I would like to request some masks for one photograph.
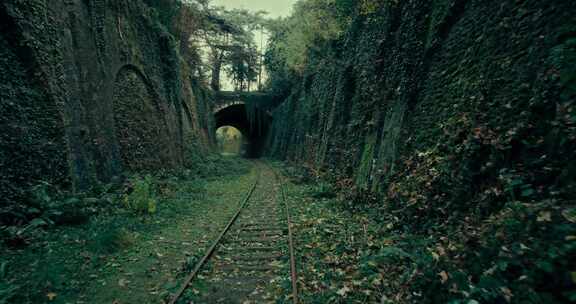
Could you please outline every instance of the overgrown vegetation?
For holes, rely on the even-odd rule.
[[[135,248],[146,247],[159,229],[168,230],[175,221],[190,222],[190,218],[196,218],[212,212],[207,204],[215,204],[212,199],[220,199],[217,193],[223,191],[215,188],[228,181],[250,182],[253,177],[249,175],[250,163],[241,159],[215,156],[204,160],[203,174],[211,175],[210,179],[199,177],[194,171],[188,170],[133,176],[121,185],[103,185],[87,193],[73,195],[61,192],[48,185],[36,188],[34,192],[42,209],[30,210],[37,217],[23,225],[1,226],[0,261],[0,303],[33,303],[77,301],[79,296],[86,293],[91,279],[101,280],[108,276],[116,276],[123,273],[116,259],[125,252],[133,252]],[[183,242],[198,242],[199,255],[217,229],[205,231],[200,227],[195,227],[194,238]],[[226,199],[225,209],[212,211],[222,215],[215,224],[225,224],[237,204],[235,189],[230,189],[233,199]],[[179,256],[168,262],[169,267],[178,267]],[[121,282],[111,282],[125,288],[130,279],[123,278]],[[163,238],[157,247],[137,250],[159,251],[162,246]],[[184,249],[180,248],[173,253],[180,256]],[[174,227],[176,235],[183,233],[178,227]],[[148,257],[132,253],[144,260]],[[210,198],[206,196],[208,189],[212,193]],[[207,183],[216,183],[209,187]],[[175,269],[165,269],[169,272]]]
[[[133,210],[138,213],[143,214],[155,214],[157,207],[157,200],[155,192],[152,188],[153,186],[152,182],[152,178],[150,175],[146,175],[144,178],[136,177],[130,181],[131,193],[124,194],[122,199],[124,203],[127,208]]]
[[[144,0],[142,24],[129,24],[130,16],[106,14],[107,1],[86,1],[94,28],[84,29],[94,37],[98,61],[125,62],[142,57],[161,57],[158,75],[147,77],[130,66],[125,86],[115,88],[131,101],[122,110],[135,125],[119,123],[118,114],[104,113],[131,132],[127,147],[143,146],[145,132],[150,146],[124,158],[142,164],[144,151],[157,168],[176,161],[180,150],[188,151],[182,169],[145,172],[146,166],[122,166],[142,170],[119,176],[120,166],[105,156],[118,140],[89,113],[98,113],[87,98],[76,105],[68,99],[67,83],[89,83],[83,79],[66,79],[62,65],[77,54],[62,55],[60,39],[61,29],[48,25],[57,15],[38,0],[25,9],[23,0],[0,6],[0,114],[2,118],[0,140],[0,303],[58,302],[87,288],[78,270],[88,271],[97,278],[99,269],[120,268],[115,255],[146,240],[161,247],[164,241],[142,238],[172,219],[194,214],[188,202],[206,200],[208,183],[245,174],[250,166],[239,160],[201,152],[201,135],[207,147],[211,144],[209,95],[221,89],[221,73],[227,73],[237,91],[263,89],[262,53],[254,41],[255,32],[269,32],[272,38],[264,60],[269,77],[266,88],[285,101],[257,109],[257,101],[246,101],[250,123],[260,122],[255,115],[278,105],[268,143],[268,154],[306,166],[286,170],[292,176],[303,279],[304,300],[313,303],[568,303],[576,301],[576,163],[576,75],[575,2],[459,0],[298,0],[292,16],[270,22],[263,12],[232,11],[212,6],[209,0]],[[156,115],[158,92],[164,92],[179,116],[166,119]],[[167,119],[183,124],[186,113],[190,129],[202,129],[205,134],[181,134],[163,125]],[[106,36],[117,31],[121,57],[107,58]],[[83,35],[72,12],[69,16],[71,41]],[[177,134],[194,143],[172,147],[162,142]],[[185,113],[180,106],[185,99],[199,99],[195,109]],[[194,251],[182,265],[187,272],[199,254]],[[114,9],[130,9],[129,2],[111,2]],[[139,40],[149,49],[138,51],[129,40]],[[140,28],[157,30],[152,37],[136,33]],[[128,112],[145,102],[149,112]],[[62,120],[61,105],[75,114]],[[98,74],[80,64],[78,74]],[[97,184],[96,180],[107,175],[112,184]],[[179,91],[184,85],[193,86],[187,97]],[[112,283],[125,288],[129,280],[124,278]],[[163,257],[161,252],[148,252],[154,259]],[[142,276],[156,272],[153,265]],[[158,285],[151,292],[160,294]]]
[[[281,48],[290,31],[304,33],[315,24],[304,22],[302,18],[315,18],[301,12],[290,18],[299,21],[284,31],[278,30],[267,58],[273,87],[287,97],[276,112],[268,154],[307,167],[311,174],[296,179],[314,182],[304,193],[320,202],[308,202],[301,208],[327,209],[333,225],[347,232],[322,233],[323,223],[310,224],[302,233],[315,239],[304,241],[320,248],[312,261],[318,270],[336,263],[345,274],[336,275],[323,271],[311,275],[320,283],[311,290],[327,293],[323,301],[362,302],[364,298],[385,303],[569,303],[575,301],[575,253],[574,190],[576,186],[573,162],[576,141],[574,123],[573,13],[576,7],[567,3],[545,6],[537,2],[500,2],[500,11],[489,11],[492,1],[357,1],[342,19],[337,12],[340,0],[322,8],[331,18],[319,18],[323,23],[338,20],[342,32],[333,31],[331,26],[324,27],[331,35],[309,39],[299,36],[301,52]],[[357,217],[353,222],[369,221],[373,226],[371,247],[357,241],[365,232],[338,222],[338,217],[348,218]],[[321,260],[335,241],[347,248],[336,262]],[[379,276],[382,282],[351,284],[371,275]],[[366,274],[354,264],[369,261]],[[295,55],[305,59],[299,70]],[[523,14],[536,14],[528,23]],[[371,291],[371,295],[362,295],[363,289]],[[299,1],[310,5],[320,1]]]
[[[421,219],[415,213],[407,217],[405,211],[378,204],[378,199],[351,194],[349,187],[330,189],[319,175],[309,171],[305,174],[291,175],[296,184],[289,191],[296,223],[297,242],[305,245],[298,248],[304,301],[310,303],[340,302],[345,303],[363,303],[367,302],[396,303],[567,303],[574,301],[574,272],[566,271],[574,267],[572,259],[576,249],[574,208],[562,209],[556,200],[533,204],[511,201],[504,206],[501,211],[480,222],[470,215],[462,219],[449,219],[436,224],[424,212]],[[305,183],[299,182],[303,175],[308,176]],[[288,167],[285,171],[290,174],[296,171]]]
[[[355,16],[373,11],[380,6],[380,1],[366,0],[361,1],[345,0],[301,0],[296,3],[291,16],[270,22],[268,26],[271,36],[265,58],[265,62],[267,69],[270,73],[268,88],[281,95],[292,88],[303,76],[306,69],[313,69],[312,65],[323,64],[310,59],[314,56],[322,56],[322,51],[340,39],[346,32],[351,25]]]

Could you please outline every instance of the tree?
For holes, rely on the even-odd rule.
[[[267,56],[267,67],[272,70],[285,69],[300,76],[308,63],[311,51],[320,49],[328,42],[339,38],[350,23],[358,5],[357,1],[347,0],[299,0],[294,7],[294,13],[289,17],[269,23],[269,29],[272,34],[270,45]]]
[[[157,11],[166,26],[180,42],[180,52],[196,69],[198,78],[204,78],[204,71],[209,71],[210,77],[210,87],[215,91],[219,91],[221,87],[221,75],[224,70],[237,91],[248,91],[252,89],[252,84],[258,80],[261,87],[263,56],[256,45],[254,33],[259,30],[262,34],[267,25],[266,12],[261,11],[254,13],[244,10],[227,10],[222,7],[212,7],[210,0],[144,0]]]
[[[255,31],[263,29],[264,25],[268,22],[265,16],[268,13],[261,11],[254,13],[244,10],[232,10],[225,12],[225,18],[235,25],[241,30],[242,34],[233,36],[232,38],[230,52],[228,52],[226,72],[231,79],[237,91],[250,91],[252,83],[256,82],[260,74],[262,61],[262,55],[259,51],[255,39]]]

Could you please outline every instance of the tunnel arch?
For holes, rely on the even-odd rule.
[[[214,113],[215,123],[215,130],[221,127],[227,126],[231,126],[239,130],[245,139],[244,156],[250,158],[257,158],[261,156],[263,151],[265,142],[272,119],[270,113],[254,106],[251,106],[243,102],[233,102],[226,106],[218,108]]]
[[[170,164],[173,160],[171,147],[168,139],[170,138],[164,111],[160,103],[160,99],[147,77],[136,67],[132,65],[124,65],[117,73],[114,85],[113,104],[115,134],[120,150],[123,167],[129,170],[158,169]]]

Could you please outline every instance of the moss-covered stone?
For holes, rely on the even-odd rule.
[[[31,185],[43,181],[70,189],[82,190],[91,187],[97,181],[107,182],[127,170],[150,168],[175,168],[183,165],[186,154],[205,152],[213,141],[211,103],[199,81],[195,80],[190,66],[180,56],[175,41],[155,10],[142,1],[80,1],[7,0],[0,4],[0,26],[2,93],[0,120],[8,132],[2,132],[0,187],[2,206],[10,205],[13,199],[23,202]],[[139,144],[146,146],[145,153],[135,153]],[[193,152],[184,146],[196,146]]]

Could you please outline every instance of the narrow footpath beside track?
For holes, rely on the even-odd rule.
[[[192,303],[275,303],[279,294],[273,291],[281,290],[280,286],[291,286],[290,302],[298,304],[296,269],[291,231],[289,210],[286,204],[281,177],[269,166],[262,162],[255,162],[259,172],[259,177],[248,191],[237,212],[208,251],[182,285],[169,304]]]

